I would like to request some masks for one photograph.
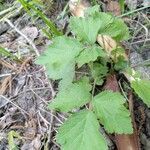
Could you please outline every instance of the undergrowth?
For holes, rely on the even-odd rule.
[[[71,17],[69,23],[69,27],[72,33],[73,37],[61,36],[53,37],[53,42],[41,56],[37,59],[36,63],[45,66],[49,77],[54,80],[59,80],[59,90],[56,96],[48,106],[51,109],[62,112],[68,112],[70,115],[68,119],[60,128],[56,136],[56,140],[61,146],[63,150],[104,150],[108,149],[106,138],[99,130],[103,127],[107,133],[126,134],[132,134],[133,132],[132,122],[128,108],[128,102],[124,97],[121,92],[114,92],[103,88],[97,91],[96,87],[103,87],[106,79],[110,74],[115,74],[119,75],[124,74],[130,83],[130,90],[134,91],[149,108],[150,106],[150,81],[141,79],[139,75],[131,68],[124,49],[120,44],[120,42],[129,38],[129,33],[128,28],[122,20],[106,13],[99,12],[99,6],[95,6],[88,9],[85,13],[85,18]],[[86,75],[83,74],[79,75],[78,72],[79,69],[86,69],[87,71]]]
[[[44,0],[43,1],[43,2],[39,0],[18,0],[22,5],[29,15],[32,16],[32,19],[35,20],[35,18],[39,18],[45,23],[46,27],[42,27],[42,26],[40,27],[42,30],[46,35],[49,39],[50,39],[55,36],[59,36],[62,35],[61,31],[59,31],[55,25],[45,14],[45,13],[41,10],[45,8],[42,7],[46,7],[44,5]],[[50,2],[49,0],[49,3],[46,4],[50,5],[51,0]]]

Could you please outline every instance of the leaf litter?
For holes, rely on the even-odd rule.
[[[7,139],[7,133],[12,132],[10,131],[16,130],[22,137],[19,142],[20,143],[16,142],[20,147],[20,149],[40,149],[46,142],[50,135],[46,132],[50,129],[50,126],[53,126],[51,130],[52,134],[51,133],[50,149],[59,149],[59,145],[56,144],[54,135],[56,134],[58,128],[62,123],[68,115],[64,113],[64,114],[53,113],[49,111],[46,107],[49,100],[53,98],[52,95],[52,89],[57,92],[57,83],[51,82],[49,84],[49,81],[45,75],[44,69],[35,64],[31,61],[25,64],[23,68],[19,74],[15,74],[12,69],[13,68],[8,68],[4,66],[0,70],[1,74],[6,73],[12,74],[11,84],[10,88],[6,86],[5,95],[3,95],[13,103],[8,102],[7,104],[3,103],[2,111],[0,111],[2,117],[0,119],[2,127],[2,130],[4,134],[3,136],[1,145],[6,148],[8,145],[7,141],[4,140]],[[13,41],[11,36],[10,40],[8,34],[5,34],[5,38],[9,40],[5,43],[3,42],[2,44],[10,49],[12,53],[14,53],[18,55],[27,57],[28,56],[34,56],[30,51],[28,45],[23,38],[16,40],[15,38]],[[37,30],[34,26],[33,28],[28,26],[25,30],[24,34],[29,31],[30,36],[30,31],[34,33],[32,39],[36,44],[39,34],[37,34]],[[22,66],[18,63],[13,61],[13,65],[18,68]],[[11,60],[7,58],[2,58],[11,64]],[[46,42],[45,37],[41,37],[45,44]],[[40,49],[43,49],[41,42],[38,46],[41,45]],[[144,140],[146,134],[142,134]],[[54,120],[52,122],[52,116],[54,116]],[[143,142],[147,141],[147,137]],[[20,46],[18,41],[20,40]],[[16,105],[19,106],[16,109]],[[148,146],[147,142],[145,145]],[[32,57],[32,61],[34,58]],[[147,121],[148,123],[148,118]],[[6,69],[7,68],[7,72]]]

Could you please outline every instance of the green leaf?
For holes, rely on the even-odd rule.
[[[85,48],[79,55],[77,58],[78,67],[80,67],[84,64],[89,63],[90,61],[94,61],[98,58],[97,57],[101,56],[99,57],[105,57],[106,55],[106,53],[98,46],[94,45],[91,47]]]
[[[129,37],[129,31],[127,26],[123,21],[123,20],[118,18],[114,18],[113,22],[106,27],[103,31],[101,29],[101,32],[98,32],[103,35],[108,35],[115,39],[117,41],[127,40]]]
[[[85,18],[72,17],[70,20],[70,27],[75,34],[76,34],[79,39],[85,42],[91,43],[91,44],[95,43],[98,33],[104,35],[108,35],[118,41],[127,40],[129,37],[129,31],[127,26],[123,21],[123,20],[112,16],[112,15],[106,13],[98,12],[94,12],[98,9],[96,8],[90,11],[89,9],[89,12],[90,16],[88,16]]]
[[[92,76],[95,81],[97,85],[102,85],[103,83],[103,77],[105,77],[106,76],[108,71],[108,67],[105,65],[103,65],[99,63],[93,63],[89,65],[90,67]]]
[[[75,83],[73,83],[65,89],[63,89],[58,93],[56,97],[49,106],[50,109],[54,109],[60,111],[66,112],[70,111],[74,108],[78,108],[78,107],[82,106],[90,101],[91,97],[90,90],[91,92],[91,87],[89,83],[89,80],[85,77],[83,78],[77,82]]]
[[[139,80],[141,79],[137,80],[131,82],[131,86],[138,95],[149,108],[150,106],[150,81],[148,80]]]
[[[97,116],[100,120],[100,124],[101,122],[103,124],[105,129],[110,133],[127,134],[129,134],[133,132],[131,120],[129,111],[126,109],[124,105],[125,101],[124,97],[119,93],[117,92],[108,91],[104,91],[94,97],[93,104],[94,110],[97,115]]]
[[[93,16],[91,17],[84,18],[72,17],[70,20],[70,27],[72,31],[76,34],[79,39],[85,42],[87,42],[91,44],[95,43],[96,39],[99,29],[99,23],[98,18],[94,18]]]
[[[86,17],[92,15],[93,15],[97,12],[99,12],[99,5],[95,5],[95,6],[87,8],[87,10],[85,10],[85,15]]]
[[[114,66],[115,70],[119,71],[120,70],[126,69],[127,68],[129,63],[127,62],[129,61],[125,60],[126,59],[122,56],[120,56],[116,59],[118,59]]]
[[[74,76],[75,58],[75,57],[79,55],[79,54],[82,49],[82,45],[75,39],[69,38],[64,36],[61,36],[54,38],[53,42],[41,56],[37,59],[36,63],[39,64],[44,65],[50,78],[55,79],[53,80],[63,79],[62,83],[63,83],[64,87],[65,85],[69,85],[72,81]]]
[[[63,78],[59,83],[59,90],[67,88],[72,82],[75,74],[75,63],[73,63],[75,62],[71,63],[65,66],[67,67],[64,68],[65,72],[63,74]]]
[[[18,60],[17,56],[16,56],[12,54],[7,50],[4,48],[0,46],[0,55],[6,56],[12,58],[10,59]]]
[[[15,144],[15,142],[14,138],[21,139],[21,138],[18,132],[12,130],[12,132],[11,130],[8,134],[8,140],[9,150],[19,150],[18,146]]]
[[[121,9],[122,14],[124,12],[125,4],[125,0],[119,0],[119,4]]]
[[[71,116],[60,128],[57,135],[56,134],[56,139],[61,145],[63,150],[107,150],[108,148],[105,140],[104,139],[104,138],[99,131],[99,124],[93,112],[86,110],[84,111],[82,111]]]
[[[19,1],[27,12],[27,14],[28,12],[31,17],[34,12],[39,18],[40,16],[41,21],[42,19],[43,21],[50,30],[54,35],[54,36],[58,36],[62,35],[62,32],[59,31],[55,25],[50,19],[50,18],[47,17],[41,10],[36,7],[35,2],[33,4],[33,1],[27,2],[29,1],[23,0],[19,0]],[[39,6],[39,3],[38,4]],[[41,4],[40,5],[41,7]]]

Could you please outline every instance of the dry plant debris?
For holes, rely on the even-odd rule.
[[[32,46],[38,56],[43,50],[45,45],[47,45],[52,42],[44,36],[43,36],[41,31],[35,23],[33,26],[27,14],[19,14],[19,18],[14,12],[15,8],[19,13],[22,8],[18,9],[15,4],[15,7],[9,9],[14,11],[12,12],[6,11],[6,15],[9,18],[4,21],[8,23],[0,32],[0,43],[2,47],[6,47],[11,53],[21,59],[20,63],[8,57],[4,56],[0,58],[1,59],[0,70],[0,121],[0,149],[7,149],[10,145],[14,145],[23,150],[29,149],[38,150],[43,149],[59,150],[61,146],[56,143],[55,135],[58,131],[58,127],[68,118],[68,114],[50,111],[47,107],[48,102],[55,97],[58,89],[57,86],[57,82],[50,81],[45,73],[45,68],[39,66],[34,64],[35,53],[31,52]],[[131,17],[126,16],[126,21],[134,33],[129,42],[123,44],[129,47],[130,45],[131,56],[137,59],[131,58],[134,69],[137,69],[139,65],[143,65],[143,59],[148,58],[147,52],[149,48],[145,48],[150,41],[148,21],[149,23],[149,15],[143,11],[137,13]],[[133,97],[133,107],[130,108],[131,112],[136,113],[135,119],[136,121],[141,144],[143,149],[150,149],[149,145],[150,127],[150,120],[149,109],[141,102],[138,103],[134,101],[135,97]],[[107,35],[98,35],[97,41],[106,51],[110,56],[112,49],[119,45],[114,40],[114,39]],[[69,4],[69,8],[73,16],[84,17],[84,13],[91,5],[85,1],[78,5],[73,3],[76,1],[71,1]],[[119,4],[112,0],[111,3],[106,3],[107,11],[113,12],[114,14],[119,15],[120,13]],[[109,143],[110,149],[116,149],[114,143],[114,138],[110,135],[106,135],[102,129],[102,133],[107,137],[107,142]],[[114,86],[116,92],[117,88],[115,81],[111,78],[110,81],[105,83],[105,88],[110,88],[110,85]],[[79,79],[83,74],[88,75],[88,71],[84,66],[82,70],[76,70]],[[149,70],[142,66],[140,70],[147,78],[149,75]],[[131,49],[138,49],[140,48],[145,51],[145,56],[136,53]],[[124,91],[122,88],[127,85],[122,84],[122,79],[120,79],[121,92],[123,90],[125,96],[127,91]],[[63,16],[63,25],[66,29],[67,23],[65,19],[66,13]],[[10,138],[15,143],[8,142],[8,134]],[[56,9],[62,8],[61,1]],[[123,57],[127,60],[127,55],[123,53]],[[95,87],[98,92],[100,87]],[[143,1],[144,6],[148,4]],[[87,108],[92,106],[85,105]],[[21,138],[15,135],[19,134]],[[115,60],[114,56],[110,57]],[[135,63],[133,60],[139,61]],[[100,80],[98,84],[102,84]],[[108,69],[102,68],[106,71]],[[12,28],[10,29],[9,24]]]

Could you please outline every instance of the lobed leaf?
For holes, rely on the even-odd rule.
[[[99,131],[99,124],[94,113],[90,111],[86,110],[85,110],[71,116],[60,128],[57,135],[56,134],[56,139],[61,145],[63,150],[99,150],[99,149],[103,150],[107,150],[108,148],[106,142],[104,138]]]
[[[75,61],[75,57],[78,56],[78,55],[82,49],[83,49],[81,44],[75,39],[70,38],[65,36],[60,36],[55,38],[54,38],[53,42],[41,56],[37,59],[36,63],[39,64],[44,65],[45,67],[49,77],[55,80],[61,79],[63,80],[62,82],[63,86],[67,86],[68,85],[72,82],[74,75]]]
[[[118,92],[104,91],[94,97],[93,104],[94,110],[97,116],[100,120],[100,121],[104,126],[105,129],[110,133],[127,134],[129,134],[133,132],[133,130],[130,115],[129,111],[126,109],[124,105],[125,101],[124,97],[119,93]]]
[[[70,20],[70,27],[71,29],[77,36],[81,41],[87,42],[91,44],[95,43],[96,39],[99,29],[99,21],[98,23],[97,18],[90,17],[84,18],[72,17]]]
[[[138,95],[149,108],[150,106],[150,81],[148,80],[142,80],[138,79],[140,80],[134,80],[131,82],[131,86]]]
[[[100,8],[99,5],[95,5],[95,6],[87,8],[87,10],[85,10],[85,17],[91,16],[95,14],[97,11],[98,13]]]
[[[78,67],[80,67],[84,64],[88,63],[92,61],[94,61],[98,58],[97,57],[101,56],[99,57],[105,57],[106,55],[106,53],[98,46],[94,45],[91,47],[85,48],[79,55],[77,58]]]
[[[129,37],[129,31],[127,26],[123,21],[123,20],[118,18],[114,18],[113,22],[106,27],[102,32],[102,29],[99,33],[103,35],[108,35],[115,39],[117,41],[127,40]]]
[[[66,112],[70,111],[74,108],[78,108],[78,107],[82,106],[90,101],[91,97],[90,90],[91,92],[91,84],[90,86],[88,79],[86,78],[84,78],[75,83],[73,83],[65,89],[63,89],[58,93],[56,97],[52,102],[52,103],[49,104],[49,108],[52,109],[54,109],[60,111]]]
[[[99,34],[104,35],[108,35],[113,38],[117,41],[127,40],[129,37],[129,31],[127,26],[123,21],[123,20],[112,16],[112,15],[106,13],[100,12],[96,12],[98,9],[97,5],[96,7],[91,8],[88,10],[87,11],[86,18],[84,18],[72,17],[70,20],[70,27],[71,29],[77,36],[81,41],[87,42],[91,44],[95,43],[97,35]]]
[[[93,63],[89,65],[90,67],[91,72],[92,76],[94,79],[97,85],[102,85],[103,83],[103,77],[105,77],[106,76],[108,71],[108,67],[105,65],[103,65],[99,63]]]

